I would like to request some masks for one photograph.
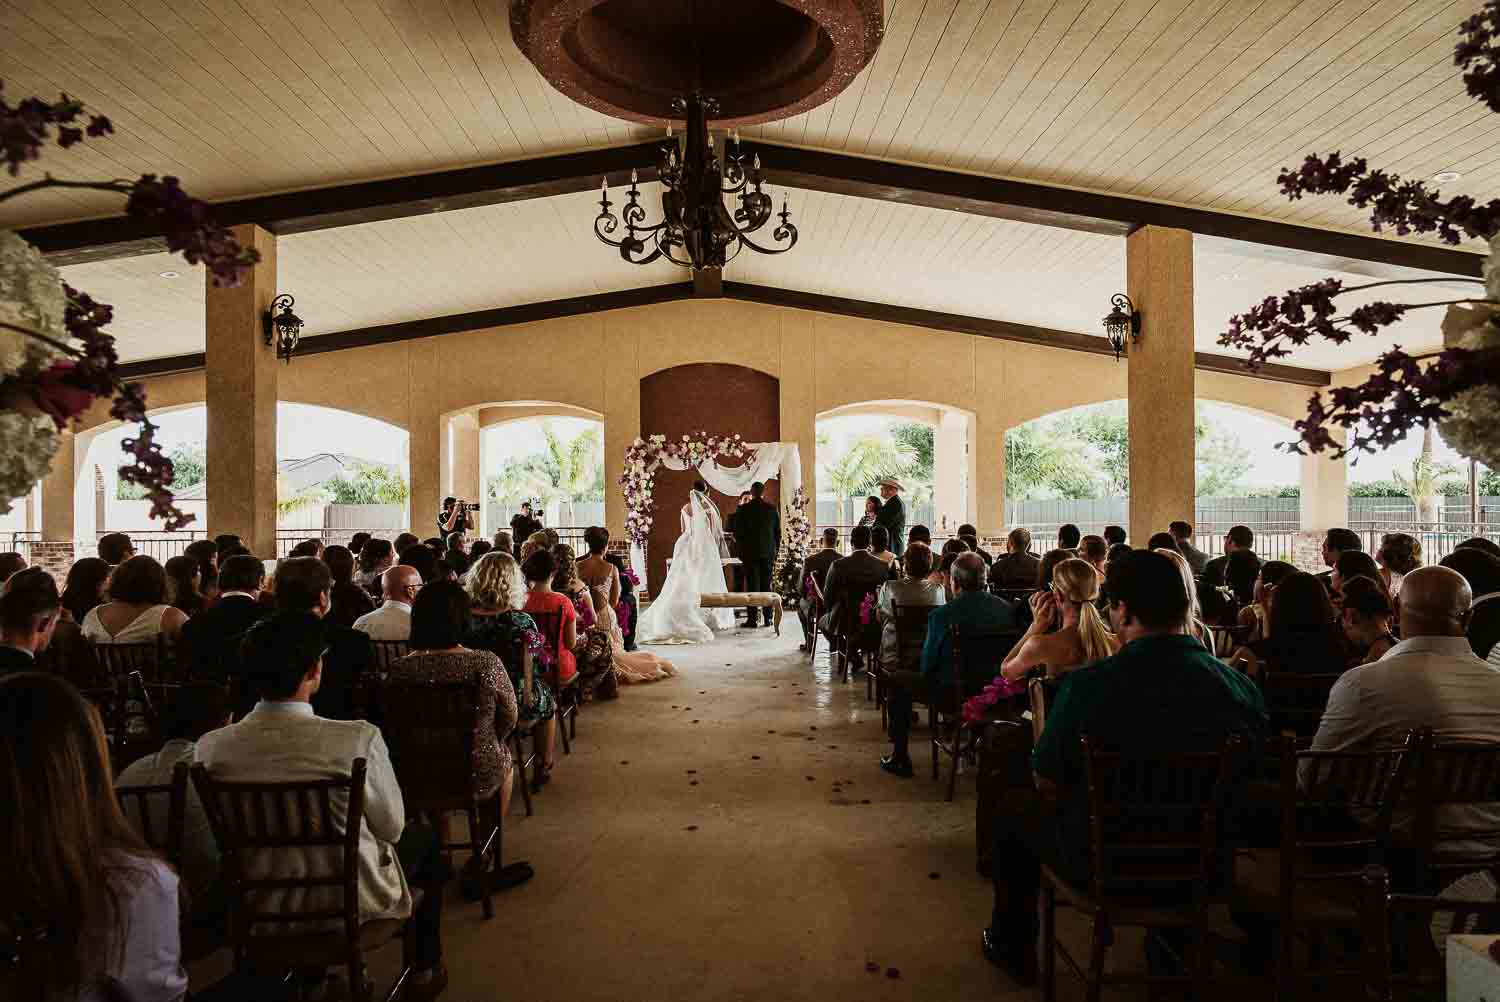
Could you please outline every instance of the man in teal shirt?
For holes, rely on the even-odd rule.
[[[998,821],[994,854],[995,903],[991,924],[983,933],[984,954],[1024,985],[1036,980],[1037,899],[1043,862],[1082,882],[1088,877],[1088,815],[1085,768],[1079,739],[1086,735],[1098,745],[1137,752],[1217,750],[1231,734],[1259,743],[1268,721],[1261,695],[1251,680],[1224,664],[1185,631],[1190,603],[1178,567],[1159,553],[1137,550],[1109,563],[1106,587],[1112,624],[1123,645],[1119,653],[1066,675],[1031,757],[1040,792],[1035,798],[1015,797]],[[1042,810],[1042,800],[1056,796],[1056,812]]]
[[[941,686],[951,684],[954,661],[952,631],[956,627],[963,636],[1019,629],[1014,605],[985,591],[986,566],[976,553],[965,553],[956,558],[950,571],[955,597],[930,613],[918,672],[899,670],[891,673],[889,713],[892,754],[881,759],[881,769],[905,779],[915,774],[907,748],[914,699],[932,700]],[[966,649],[966,660],[977,675],[969,681],[986,682],[997,674],[1007,650],[996,650],[994,641]]]

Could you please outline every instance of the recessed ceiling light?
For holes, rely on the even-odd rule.
[[[160,277],[166,279],[175,279],[180,277],[180,273],[172,270],[160,272]]]
[[[1441,171],[1432,175],[1431,180],[1436,183],[1452,183],[1462,179],[1463,174],[1457,171],[1448,170]]]

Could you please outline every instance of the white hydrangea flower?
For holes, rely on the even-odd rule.
[[[11,231],[0,231],[0,322],[36,332],[58,342],[66,342],[68,337],[64,324],[65,295],[62,280],[56,268],[46,262],[41,253]],[[0,380],[26,369],[39,370],[62,353],[37,339],[8,328],[0,328]]]
[[[46,416],[31,416],[14,411],[0,410],[0,512],[10,512],[12,500],[26,496],[37,480],[47,475],[60,443],[60,435],[53,420]]]

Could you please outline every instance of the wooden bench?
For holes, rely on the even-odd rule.
[[[735,592],[731,593],[706,593],[701,596],[700,608],[745,608],[768,609],[772,611],[775,633],[779,637],[783,613],[783,600],[779,594],[772,592]]]

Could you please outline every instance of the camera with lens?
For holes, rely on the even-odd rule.
[[[463,502],[459,502],[459,507],[472,512],[478,512],[482,506],[478,503]]]

